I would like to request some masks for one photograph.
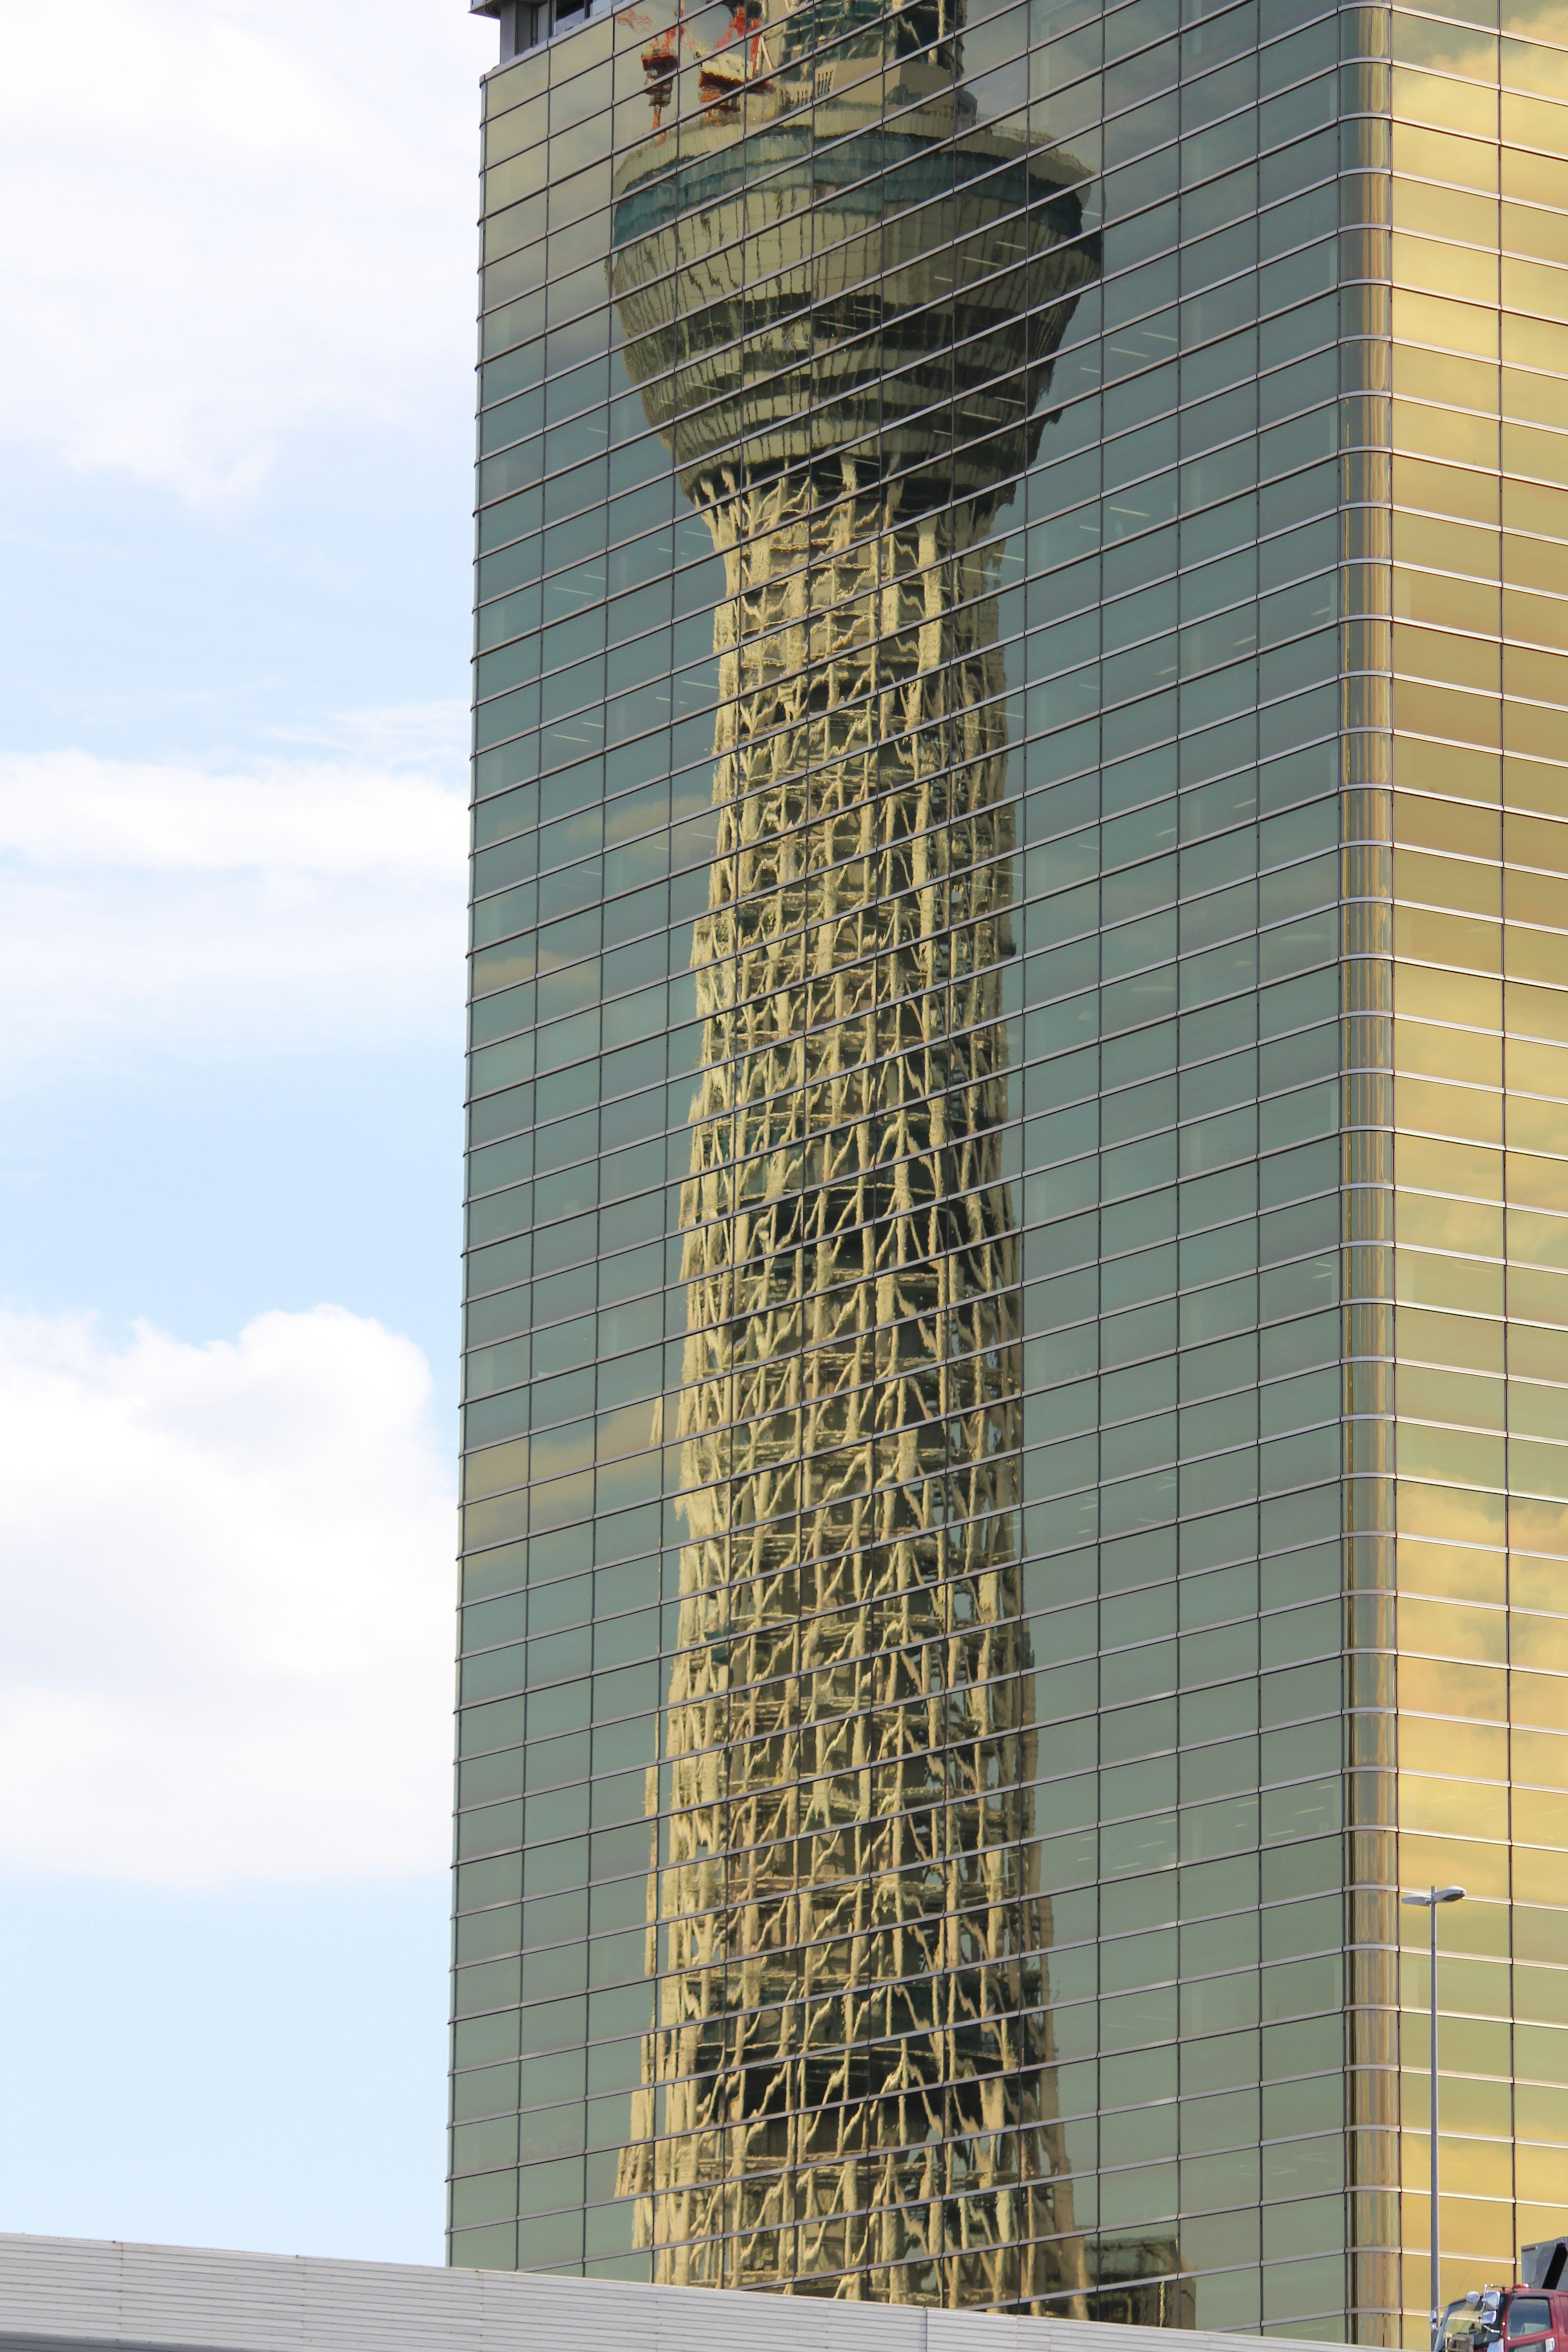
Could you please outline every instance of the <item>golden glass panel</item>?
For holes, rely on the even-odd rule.
[[[1424,1833],[1431,1837],[1506,1842],[1509,1829],[1509,1793],[1506,1787],[1468,1784],[1446,1779],[1428,1777],[1402,1769],[1400,1774],[1400,1809],[1402,1833]],[[1451,2051],[1446,2054],[1448,2064],[1457,2063]]]
[[[1436,573],[1412,571],[1403,562],[1395,567],[1393,579],[1393,613],[1399,622],[1419,624],[1423,629],[1481,631],[1495,638],[1500,625],[1500,592],[1489,583],[1475,579],[1457,579]],[[1495,685],[1495,677],[1473,675],[1466,682]],[[1415,667],[1402,660],[1401,667]]]
[[[1479,307],[1402,285],[1393,289],[1394,331],[1400,345],[1428,347],[1468,355],[1478,361],[1496,361],[1499,355],[1498,312],[1495,306]]]
[[[1502,969],[1515,981],[1544,981],[1557,986],[1568,978],[1568,943],[1556,927],[1556,915],[1540,915],[1540,920],[1554,923],[1554,929],[1535,932],[1526,929],[1531,908],[1519,905],[1519,910],[1510,910],[1502,949]],[[1519,896],[1541,896],[1550,887],[1561,897],[1561,883],[1552,878],[1550,886],[1538,875],[1527,875],[1528,891],[1519,891]]]
[[[1515,2002],[1517,2014],[1522,2021],[1556,2025],[1568,2024],[1568,1970],[1558,1967],[1542,1968],[1521,1962],[1515,1972]]]
[[[1392,78],[1392,105],[1395,118],[1457,133],[1469,139],[1496,141],[1500,125],[1497,91],[1455,80],[1447,80],[1407,66],[1395,65]],[[1520,141],[1520,144],[1546,144],[1545,140]]]
[[[1501,1609],[1480,1609],[1470,1602],[1426,1599],[1418,1589],[1405,1590],[1404,1553],[1401,1549],[1401,1596],[1399,1600],[1399,1650],[1404,1657],[1407,1653],[1484,1667],[1505,1664],[1510,1643],[1506,1612]],[[1486,1557],[1480,1558],[1473,1573],[1486,1577]],[[1412,1571],[1420,1577],[1420,1563]]]
[[[1511,1958],[1510,1934],[1510,1908],[1507,1902],[1489,1901],[1473,1896],[1462,1920],[1457,1915],[1447,1920],[1439,1966],[1446,2007],[1492,2016],[1506,2015],[1506,2006],[1497,1998],[1500,1985],[1506,1995],[1507,1979],[1503,1969],[1493,1963],[1505,1963]],[[1405,1969],[1416,1974],[1419,2001],[1424,2005],[1427,2000],[1426,1945],[1422,1939],[1420,1918],[1411,1916],[1411,1906],[1401,1906],[1405,1914],[1400,1924]]]
[[[1395,909],[1394,945],[1396,957],[1481,971],[1500,970],[1501,963],[1500,925],[1467,916],[1401,904]],[[1406,888],[1420,887],[1416,882],[1406,882]],[[1440,862],[1424,857],[1423,863]]]
[[[1398,1470],[1402,1480],[1462,1480],[1478,1487],[1500,1489],[1506,1484],[1506,1448],[1503,1437],[1449,1427],[1430,1426],[1403,1416],[1398,1423]]]
[[[1548,1508],[1568,1500],[1568,1453],[1559,1442],[1547,1443],[1519,1435],[1510,1435],[1509,1443],[1509,1479],[1511,1491],[1521,1505],[1529,1498],[1537,1498]]]
[[[1507,1199],[1511,1205],[1568,1214],[1568,1160],[1534,1155],[1510,1147],[1508,1156]],[[1560,1145],[1568,1139],[1560,1131],[1556,1139]]]
[[[1512,1736],[1512,1774],[1515,1780],[1541,1789],[1568,1790],[1568,1732],[1516,1728]],[[1559,1721],[1564,1701],[1568,1699],[1568,1690],[1559,1689]],[[1563,1958],[1568,1961],[1568,1944],[1563,1945]]]
[[[1509,1423],[1510,1437],[1516,1441],[1537,1440],[1555,1447],[1568,1441],[1568,1395],[1556,1387],[1510,1381]],[[1565,1465],[1547,1486],[1545,1491],[1562,1493]]]
[[[1424,566],[1435,572],[1467,574],[1478,582],[1491,582],[1500,578],[1501,543],[1496,530],[1407,511],[1403,507],[1394,510],[1392,548],[1398,566]]]
[[[1513,1286],[1517,1312],[1528,1311],[1534,1323],[1568,1327],[1568,1276],[1532,1269],[1522,1269]],[[1523,1548],[1531,1543],[1521,1524],[1515,1529],[1514,1541]],[[1540,1549],[1556,1550],[1556,1543],[1542,1543]]]
[[[1565,1950],[1564,1937],[1568,1933],[1568,1917],[1561,1902],[1540,1906],[1519,1897],[1510,1909],[1513,1955],[1519,1959],[1559,1965]],[[1531,2135],[1538,2137],[1568,2137],[1568,2116],[1564,2116],[1563,2132]]]
[[[1497,753],[1471,745],[1416,741],[1405,737],[1394,738],[1394,774],[1401,788],[1481,803],[1496,803],[1500,797],[1501,764]]]
[[[1564,1122],[1563,1107],[1558,1102],[1518,1095],[1510,1097],[1508,1112],[1508,1134],[1510,1146],[1517,1150],[1551,1153],[1564,1150]]]
[[[1497,469],[1499,427],[1493,418],[1427,406],[1408,399],[1395,398],[1392,404],[1392,439],[1397,457],[1405,454],[1447,464]],[[1538,467],[1517,466],[1512,470],[1535,472]],[[1512,427],[1516,433],[1529,428]]]
[[[1505,1781],[1509,1774],[1509,1735],[1505,1725],[1432,1719],[1408,1713],[1402,1703],[1399,1719],[1400,1773],[1413,1772],[1452,1780]]]
[[[1534,2143],[1568,2143],[1568,2105],[1543,2085],[1519,2082],[1514,2090],[1515,2122],[1520,2142]],[[1568,1939],[1568,1920],[1558,1919],[1556,1935]],[[1564,2190],[1561,2202],[1568,2205],[1568,2189]]]
[[[1399,235],[1395,239],[1395,271],[1399,269],[1398,254],[1403,233],[1411,231],[1423,245],[1428,240],[1455,241],[1463,247],[1479,247],[1489,253],[1498,246],[1499,211],[1497,198],[1394,176],[1393,183],[1393,223]],[[1439,277],[1436,284],[1438,291],[1464,291],[1458,284],[1450,285]]]
[[[1565,29],[1560,9],[1550,0],[1506,0],[1501,21],[1508,37],[1500,44],[1500,70],[1502,82],[1562,97],[1568,96],[1568,51],[1563,46]]]
[[[1394,507],[1494,525],[1500,520],[1501,499],[1496,474],[1463,470],[1411,455],[1396,455],[1393,463],[1393,495]]]
[[[1568,1675],[1568,1617],[1539,1614],[1515,1607],[1510,1612],[1511,1663],[1516,1666]]]
[[[1505,1334],[1502,1323],[1408,1307],[1400,1310],[1398,1324],[1401,1363],[1412,1361],[1502,1374],[1505,1365]]]
[[[1396,1139],[1396,1180],[1400,1189],[1399,1206],[1403,1216],[1405,1188],[1462,1195],[1467,1202],[1500,1202],[1503,1197],[1503,1154],[1498,1150],[1400,1132]]]
[[[1568,661],[1558,653],[1510,646],[1503,650],[1503,680],[1506,692],[1511,697],[1563,707],[1568,705]],[[1568,726],[1563,726],[1561,740],[1568,746]],[[1553,722],[1542,714],[1542,721],[1549,730]]]
[[[1510,1334],[1509,1364],[1510,1375],[1529,1381],[1552,1382],[1568,1385],[1568,1340],[1562,1330],[1519,1321]],[[1568,1414],[1568,1386],[1563,1400],[1564,1412]],[[1558,1433],[1568,1435],[1567,1424]]]
[[[1436,1023],[1421,1022],[1402,1013],[1394,1024],[1394,1052],[1397,1070],[1447,1078],[1460,1066],[1479,1084],[1500,1088],[1502,1082],[1502,1040],[1495,1035],[1469,1031],[1458,1032]],[[1402,999],[1408,1001],[1410,992],[1426,974],[1402,969],[1399,976]]]
[[[1500,1665],[1508,1663],[1508,1612],[1499,1607],[1484,1608],[1467,1603],[1426,1598],[1405,1590],[1402,1550],[1401,1592],[1399,1605],[1399,1650],[1481,1665]]]
[[[1472,1900],[1491,1899],[1503,1906],[1510,1898],[1510,1859],[1507,1846],[1491,1842],[1481,1843],[1453,1838],[1437,1838],[1402,1830],[1400,1840],[1402,1884],[1418,1886],[1453,1883],[1465,1885]],[[1450,2061],[1458,2071],[1506,2075],[1508,2069],[1506,2054],[1501,2064],[1464,2065],[1457,2056]],[[1491,2029],[1494,2048],[1496,2031]]]
[[[1503,1255],[1503,1210],[1467,1200],[1458,1200],[1402,1190],[1396,1197],[1396,1218],[1399,1255],[1407,1247],[1415,1251],[1441,1252],[1469,1258],[1487,1257],[1500,1259]],[[1437,1303],[1425,1298],[1417,1303]]]
[[[1396,121],[1393,128],[1392,158],[1394,173],[1443,182],[1458,183],[1469,189],[1496,193],[1499,184],[1498,148],[1494,142],[1459,137],[1448,132],[1427,130],[1409,121]],[[1509,191],[1535,201],[1532,188]]]
[[[1511,755],[1552,760],[1563,750],[1564,726],[1563,712],[1554,706],[1524,703],[1515,700],[1505,700],[1503,707],[1503,735],[1505,747]]]
[[[1508,543],[1506,533],[1517,532],[1539,540],[1568,541],[1568,495],[1546,483],[1520,481],[1510,478],[1501,481],[1501,508],[1506,527],[1505,554]],[[1550,586],[1563,576],[1560,570],[1538,584]]]
[[[1553,903],[1563,895],[1563,887],[1558,878],[1526,875],[1510,877],[1510,920],[1505,930],[1505,970],[1510,979],[1542,982],[1556,987],[1568,987],[1568,940],[1559,929],[1531,929],[1524,927],[1528,919],[1556,923]]]
[[[1456,1600],[1471,1606],[1489,1602],[1500,1608],[1507,1597],[1506,1569],[1502,1554],[1432,1540],[1422,1540],[1402,1531],[1397,1547],[1399,1589],[1402,1593],[1424,1594],[1438,1600]]]
[[[1462,1428],[1501,1431],[1504,1426],[1504,1384],[1501,1379],[1471,1372],[1410,1364],[1402,1355],[1398,1377],[1398,1408],[1402,1422],[1406,1415],[1424,1422],[1447,1423]],[[1405,1344],[1402,1318],[1401,1346]]]
[[[1441,2203],[1445,2224],[1445,2252],[1457,2245],[1478,2251],[1474,2232],[1510,2227],[1510,2215],[1498,2216],[1477,2200],[1510,2198],[1512,2184],[1512,2153],[1510,2140],[1465,2137],[1449,2126],[1451,2102],[1447,2079],[1451,2073],[1462,2080],[1468,2070],[1462,2070],[1445,2046],[1443,2052],[1444,2122],[1440,2136],[1443,2179],[1463,2181],[1468,2195],[1461,2199],[1442,2195]],[[1416,2164],[1425,2183],[1428,2158],[1429,2137],[1406,2126],[1413,2162],[1405,2185],[1414,2187]],[[1426,2095],[1426,2076],[1412,2073],[1404,2077],[1407,2114],[1421,2114]],[[1414,2039],[1419,2032],[1419,2018],[1410,2015],[1405,2021]]]
[[[1501,149],[1500,185],[1503,196],[1525,205],[1553,207],[1560,211],[1568,209],[1568,162],[1554,156],[1524,152],[1513,145]]]
[[[1516,2193],[1521,2201],[1533,2201],[1561,2210],[1568,2202],[1568,2148],[1539,2147],[1521,2142],[1516,2152]]]
[[[1542,151],[1552,156],[1568,157],[1568,108],[1545,98],[1538,99],[1504,89],[1498,110],[1497,124],[1500,138],[1509,146]]]
[[[1500,302],[1506,310],[1537,314],[1552,321],[1568,320],[1568,285],[1562,271],[1546,263],[1504,255],[1501,259],[1499,283]]]
[[[1568,260],[1568,219],[1559,213],[1507,201],[1501,205],[1500,239],[1505,254],[1561,264]],[[1506,299],[1510,308],[1543,310],[1548,317],[1562,315],[1556,303],[1515,303],[1510,293]],[[1511,287],[1536,282],[1532,278],[1527,281],[1505,273],[1504,283]],[[1562,170],[1568,167],[1557,165],[1551,168]]]
[[[1506,1725],[1510,1710],[1510,1685],[1506,1668],[1426,1658],[1402,1652],[1397,1679],[1401,1709],[1436,1715],[1462,1717],[1473,1721]]]
[[[1393,631],[1393,667],[1402,677],[1423,678],[1495,696],[1502,684],[1500,651],[1494,635],[1484,639],[1452,635],[1401,621]]]
[[[1560,2201],[1540,2205],[1521,2199],[1516,2207],[1515,2242],[1520,2244],[1537,2242],[1548,2238],[1562,2228],[1562,2209]]]
[[[1515,1605],[1546,1610],[1560,1606],[1563,1588],[1561,1560],[1568,1557],[1568,1514],[1554,1505],[1527,1500],[1515,1502],[1510,1526],[1513,1591],[1511,1597]],[[1541,1284],[1532,1278],[1530,1288],[1532,1301]],[[1537,1553],[1550,1555],[1549,1560],[1528,1556]]]
[[[1403,1241],[1396,1255],[1395,1292],[1402,1307],[1405,1303],[1469,1314],[1503,1313],[1503,1274],[1501,1266],[1466,1263],[1458,1258],[1432,1255]]]
[[[1568,327],[1556,320],[1519,315],[1505,310],[1501,320],[1501,357],[1508,366],[1539,371],[1552,376],[1561,375],[1568,367]]]
[[[1502,1096],[1479,1087],[1461,1087],[1402,1076],[1397,1090],[1397,1123],[1403,1131],[1417,1130],[1486,1144],[1502,1144]],[[1402,1328],[1401,1347],[1405,1343]]]
[[[1568,651],[1568,597],[1534,593],[1512,585],[1505,593],[1502,603],[1504,632],[1510,639]],[[1558,577],[1564,577],[1560,567]],[[1561,553],[1557,563],[1562,566]]]
[[[1527,814],[1510,813],[1503,819],[1503,842],[1505,860],[1510,866],[1526,867],[1558,874],[1568,874],[1568,828]]]
[[[1501,917],[1501,880],[1498,867],[1479,858],[1446,855],[1436,849],[1398,845],[1394,856],[1394,887],[1395,900],[1413,911],[1436,908],[1494,919]],[[1490,820],[1486,814],[1456,808],[1452,817],[1452,833],[1466,836],[1468,818],[1476,821],[1471,841]],[[1413,946],[1394,951],[1413,954],[1424,961],[1447,960],[1428,949]],[[1431,803],[1432,821],[1427,838],[1439,830],[1438,803]],[[1413,811],[1401,794],[1398,817],[1406,822]],[[1469,965],[1477,961],[1475,954],[1455,955],[1453,961]]]
[[[1447,2282],[1464,2276],[1473,2283],[1477,2264],[1487,2266],[1482,2274],[1512,2267],[1515,2251],[1514,2206],[1505,2194],[1489,2205],[1473,2198],[1441,2196],[1443,2273]],[[1454,2285],[1454,2293],[1468,2292],[1468,2286]]]
[[[1495,83],[1498,78],[1498,37],[1495,30],[1485,29],[1479,23],[1436,22],[1427,16],[1394,10],[1391,28],[1392,54],[1395,59],[1416,64],[1447,74],[1458,74]]]
[[[1400,340],[1426,340],[1418,334],[1415,320],[1399,299],[1405,290],[1426,300],[1441,299],[1449,313],[1467,306],[1488,306],[1489,313],[1499,302],[1501,279],[1496,252],[1443,244],[1403,231],[1394,234],[1392,266],[1397,308],[1396,332]],[[1465,462],[1491,463],[1489,454],[1471,458],[1471,443],[1459,434],[1447,438],[1436,435],[1430,426],[1406,421],[1402,428],[1396,420],[1394,445]],[[1495,356],[1497,347],[1495,323],[1489,334],[1478,328],[1476,342],[1463,341],[1459,347],[1479,360]],[[1464,317],[1433,322],[1448,326],[1451,331],[1432,337],[1445,346],[1466,327]],[[1495,395],[1489,395],[1483,404],[1489,409],[1495,405]],[[1512,306],[1526,307],[1520,299]]]
[[[1519,2075],[1540,2084],[1568,2085],[1568,2031],[1550,2025],[1521,2021],[1514,2028]],[[1519,1876],[1550,1878],[1560,1887],[1562,1881],[1562,1854],[1542,1849],[1521,1851]],[[1521,1895],[1521,1900],[1541,1900],[1540,1896]]]
[[[1563,1272],[1568,1255],[1568,1225],[1555,1216],[1511,1207],[1508,1211],[1508,1256],[1514,1268],[1536,1267],[1552,1272]],[[1523,1283],[1522,1272],[1514,1271],[1512,1297],[1518,1302]]]
[[[1427,733],[1489,747],[1499,746],[1501,737],[1501,711],[1496,697],[1469,691],[1462,692],[1405,679],[1396,681],[1394,694],[1394,722],[1401,730],[1415,734]]]
[[[1394,839],[1404,848],[1429,850],[1474,860],[1496,861],[1500,839],[1500,819],[1492,810],[1464,805],[1401,789],[1394,793],[1393,813]],[[1482,899],[1479,904],[1489,907],[1493,902]]]
[[[1536,986],[1510,980],[1506,988],[1507,1026],[1510,1042],[1509,1051],[1513,1052],[1512,1040],[1515,1036],[1568,1045],[1568,1000],[1559,990]]]
[[[1533,426],[1510,421],[1501,426],[1501,455],[1503,470],[1510,476],[1549,484],[1568,484],[1568,438]]]
[[[1560,428],[1568,428],[1568,390],[1562,376],[1506,367],[1502,371],[1500,406],[1504,417]]]
[[[1508,2144],[1512,2135],[1511,2086],[1509,2082],[1458,2074],[1442,2084],[1443,2138],[1446,2146],[1450,2125],[1457,2139],[1488,2137]],[[1412,2115],[1420,2113],[1424,2080],[1412,2075],[1402,2085]]]
[[[1513,807],[1557,819],[1568,819],[1568,768],[1511,755],[1504,762],[1505,798]]]
[[[1543,875],[1525,866],[1510,866],[1507,873],[1507,916],[1510,922],[1536,922],[1549,925],[1552,931],[1563,931],[1568,921],[1568,875]],[[1530,978],[1547,982],[1547,985],[1568,985],[1568,966],[1560,971],[1532,971]],[[1544,940],[1544,948],[1554,946],[1552,940]]]

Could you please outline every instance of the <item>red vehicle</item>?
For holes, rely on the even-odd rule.
[[[1558,2352],[1559,2343],[1568,2352],[1568,2232],[1521,2249],[1521,2284],[1510,2287],[1484,2287],[1447,2305],[1437,2336],[1444,2352],[1482,2352],[1483,2347],[1502,2346],[1506,2352]]]

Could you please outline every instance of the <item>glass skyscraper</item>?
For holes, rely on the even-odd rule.
[[[486,84],[451,2252],[455,2263],[1410,2344],[1426,2331],[1426,1926],[1399,1887],[1465,1885],[1442,1918],[1445,2293],[1501,2276],[1568,2202],[1568,7],[1456,0],[1445,11],[1205,0],[633,0],[617,9],[485,3],[504,52]]]

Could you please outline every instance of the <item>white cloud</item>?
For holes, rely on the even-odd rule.
[[[251,493],[284,437],[321,423],[403,429],[457,419],[468,402],[477,200],[477,76],[494,58],[494,25],[469,20],[462,0],[71,0],[68,6],[0,0],[5,62],[0,99],[0,435],[43,446],[78,468],[117,468],[213,508]]]
[[[433,747],[451,719],[441,712],[371,713],[343,723],[338,746],[236,770],[108,760],[79,751],[0,756],[0,996],[8,1005],[0,1075],[13,1077],[68,1054],[106,1055],[130,1046],[233,1051],[280,1044],[299,1048],[455,1034],[461,990],[466,823],[462,800]]]
[[[145,1326],[117,1349],[84,1318],[0,1316],[0,1864],[167,1884],[353,1879],[439,1867],[448,1850],[454,1511],[449,1466],[432,1425],[430,1374],[415,1344],[345,1310],[322,1306],[309,1313],[261,1315],[233,1342],[194,1347]]]

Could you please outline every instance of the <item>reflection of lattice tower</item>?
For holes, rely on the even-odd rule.
[[[911,163],[947,192],[903,212],[823,204],[810,153],[793,173],[776,121],[792,99],[786,58],[777,86],[683,131],[679,165],[652,141],[619,173],[614,286],[634,373],[726,561],[715,778],[719,843],[694,952],[705,1044],[683,1220],[689,1320],[679,1424],[685,1519],[679,1641],[667,1722],[668,1865],[650,1887],[649,1969],[660,1969],[659,2007],[622,2179],[660,2278],[952,2304],[1076,2296],[1086,2282],[1063,2169],[1044,1979],[1047,1912],[1031,1879],[1033,1706],[1016,1560],[1019,1237],[999,1154],[1007,1097],[1000,975],[1009,953],[1012,836],[994,581],[982,548],[996,488],[1033,455],[1035,407],[1069,306],[1026,322],[1026,289],[1069,297],[1090,273],[1057,160],[968,127],[948,68],[925,62],[926,101],[899,126]],[[785,166],[746,195],[701,205],[741,144]],[[835,100],[845,176],[858,124],[881,154],[879,49],[874,100]],[[929,305],[940,260],[952,299]]]

